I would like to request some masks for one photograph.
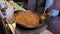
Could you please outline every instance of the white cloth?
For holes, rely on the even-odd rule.
[[[7,19],[12,19],[13,17],[14,12],[14,8],[11,6],[7,8],[6,11],[6,15]]]

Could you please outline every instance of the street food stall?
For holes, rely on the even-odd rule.
[[[7,6],[8,8],[5,7],[3,9],[1,9],[2,12],[1,12],[2,13],[2,17],[1,17],[2,19],[1,19],[4,27],[4,24],[5,24],[5,27],[4,28],[8,28],[8,30],[7,29],[5,29],[7,31],[9,30],[10,33],[12,33],[12,34],[17,34],[18,33],[18,34],[40,34],[42,31],[46,30],[47,24],[45,23],[46,22],[46,15],[45,12],[46,11],[44,7],[42,9],[43,12],[40,13],[39,11],[37,14],[36,11],[34,12],[29,10],[29,11],[20,6],[16,2],[9,1],[13,3],[6,2],[8,6]],[[36,7],[38,9],[37,6]],[[17,31],[15,31],[16,29]],[[40,7],[42,7],[40,6]],[[5,23],[7,23],[5,24]],[[6,25],[6,24],[8,24]],[[30,3],[29,3],[30,4]],[[11,5],[10,4],[11,4]],[[39,5],[39,4],[38,4]],[[39,14],[38,13],[39,13]],[[7,27],[6,27],[7,26]]]

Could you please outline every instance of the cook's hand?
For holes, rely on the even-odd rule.
[[[50,15],[53,13],[51,12],[46,13],[49,15]]]

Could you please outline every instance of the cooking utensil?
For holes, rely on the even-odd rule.
[[[42,14],[41,18],[43,21],[45,19],[45,13],[48,8],[53,4],[53,0],[46,0],[46,2],[44,10]],[[43,18],[44,18],[44,19],[43,19]]]
[[[45,15],[46,10],[45,8],[41,16],[40,17],[40,18],[42,21],[45,20],[46,16]]]
[[[39,27],[40,25],[42,22],[40,20],[41,23],[40,22],[38,26],[27,26],[27,27],[21,24],[15,23],[18,25],[23,28],[31,29]],[[20,12],[20,13],[24,11],[22,10],[17,10],[19,11],[15,11],[14,14],[16,14]],[[26,10],[26,12],[27,12],[27,11]]]

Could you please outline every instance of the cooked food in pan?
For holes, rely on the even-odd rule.
[[[22,11],[23,12],[18,12],[14,14],[14,20],[18,23],[16,24],[20,24],[28,27],[33,26],[33,27],[39,25],[39,18],[35,13]]]

